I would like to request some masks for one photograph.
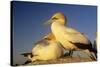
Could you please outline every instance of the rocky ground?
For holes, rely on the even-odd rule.
[[[73,57],[67,57],[69,56],[61,58],[55,60],[43,61],[36,61],[32,63],[26,64],[27,65],[37,65],[50,64],[58,64],[67,63],[71,63],[84,62],[90,62],[95,61],[97,60],[92,60],[89,58],[85,58]]]

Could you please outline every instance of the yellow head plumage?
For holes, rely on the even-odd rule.
[[[66,21],[67,23],[67,18],[65,17],[63,13],[59,12],[56,13],[52,16],[50,20],[49,20],[44,24],[47,24],[45,25],[50,24],[54,22],[57,22],[64,25],[65,23]]]
[[[56,40],[55,36],[51,33],[50,33],[42,38],[50,40]]]
[[[52,21],[57,21],[62,24],[65,24],[66,20],[66,18],[63,13],[59,12],[56,13],[51,17]]]

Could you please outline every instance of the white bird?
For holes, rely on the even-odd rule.
[[[61,46],[59,42],[56,41],[54,36],[50,33],[50,34],[47,35],[41,40],[36,43],[35,42],[35,47],[33,47],[32,52],[31,54],[27,53],[30,55],[27,55],[28,59],[30,59],[32,62],[38,60],[53,60],[59,58],[63,55],[63,51]],[[26,56],[26,53],[22,54],[22,55]]]
[[[68,50],[80,50],[84,51],[84,52],[89,54],[90,52],[94,51],[92,48],[92,46],[90,42],[87,37],[78,31],[72,28],[68,27],[65,26],[66,21],[67,23],[67,18],[64,16],[65,15],[60,12],[55,13],[53,16],[52,16],[50,20],[48,20],[48,23],[52,23],[51,26],[51,30],[54,35],[55,36],[57,41],[59,41],[64,48]]]

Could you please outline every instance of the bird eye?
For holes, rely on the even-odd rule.
[[[46,40],[52,40],[49,38],[43,38]]]
[[[53,20],[57,20],[59,18],[55,17],[53,18],[51,19]]]

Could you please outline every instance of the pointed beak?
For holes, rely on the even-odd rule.
[[[43,24],[46,25],[50,25],[52,23],[52,19],[51,19],[47,21]]]

